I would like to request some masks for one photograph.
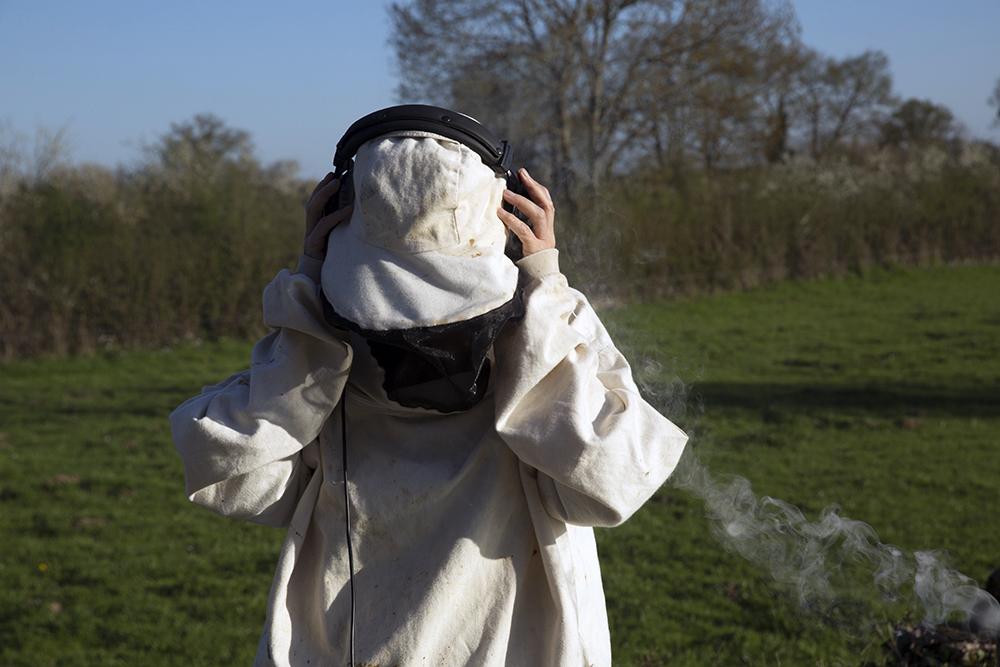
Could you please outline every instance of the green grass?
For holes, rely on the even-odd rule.
[[[616,337],[657,399],[691,433],[696,454],[716,473],[745,475],[762,492],[799,505],[811,515],[834,501],[850,516],[870,522],[885,540],[907,549],[945,549],[959,569],[980,580],[1000,563],[1000,295],[1000,267],[967,267],[878,273],[855,279],[789,284],[743,293],[623,309],[605,315]],[[162,351],[118,353],[82,359],[17,362],[0,369],[0,665],[249,664],[255,649],[282,531],[217,518],[185,501],[181,466],[170,441],[166,416],[180,401],[247,363],[249,343],[227,341]],[[800,610],[789,593],[771,583],[765,574],[719,546],[699,502],[668,485],[626,525],[598,533],[617,665],[858,665],[860,648],[878,636],[859,628],[848,634]],[[674,401],[682,384],[687,383],[688,400]]]

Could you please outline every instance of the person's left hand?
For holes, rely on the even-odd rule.
[[[530,198],[519,195],[506,188],[503,194],[504,200],[518,209],[528,218],[530,225],[526,223],[513,214],[501,208],[497,210],[499,218],[521,242],[525,257],[539,251],[556,247],[554,228],[555,207],[548,189],[533,179],[523,167],[518,174],[528,193]]]

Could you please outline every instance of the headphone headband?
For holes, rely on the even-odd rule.
[[[333,163],[337,173],[343,173],[361,145],[373,138],[393,132],[404,130],[414,130],[432,132],[460,142],[478,154],[485,164],[502,176],[510,171],[512,160],[512,150],[508,141],[500,140],[476,120],[464,114],[439,107],[424,105],[401,105],[378,110],[359,119],[350,126],[337,145]]]

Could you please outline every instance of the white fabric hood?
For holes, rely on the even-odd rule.
[[[428,132],[408,131],[381,136],[364,144],[357,153],[353,170],[355,197],[352,218],[331,232],[320,278],[324,294],[339,315],[368,330],[388,330],[445,324],[469,319],[496,308],[514,297],[519,271],[504,253],[507,232],[495,212],[500,206],[505,183],[475,152],[454,140]]]

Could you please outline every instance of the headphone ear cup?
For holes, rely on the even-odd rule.
[[[508,171],[506,175],[507,184],[507,188],[519,195],[525,196],[527,195],[527,191],[519,176],[517,171]]]
[[[353,162],[351,162],[346,170],[339,178],[340,182],[340,186],[336,195],[331,197],[327,202],[322,213],[323,217],[352,204],[354,199],[353,174]]]
[[[515,262],[523,258],[523,246],[518,236],[509,230],[507,232],[507,241],[505,247],[505,253],[511,261]],[[506,175],[506,188],[517,194],[527,197],[527,193],[516,171],[508,171]],[[530,226],[530,222],[518,209],[504,200],[502,204],[503,209],[513,214]]]
[[[516,194],[527,197],[528,195],[527,191],[516,172],[508,171],[506,175],[506,187]],[[518,218],[530,225],[530,220],[511,204],[504,201],[503,208],[508,211],[515,214]]]
[[[338,208],[342,208],[353,204],[355,193],[353,179],[353,160],[342,177],[341,184],[338,194]]]

